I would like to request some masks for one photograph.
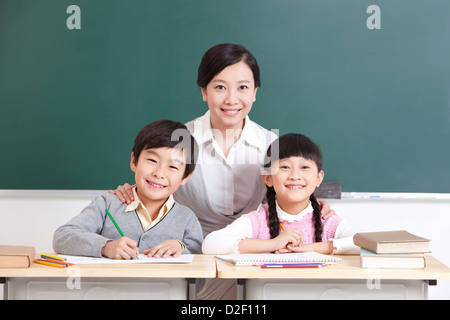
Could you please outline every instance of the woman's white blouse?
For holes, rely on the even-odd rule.
[[[211,129],[210,114],[208,110],[205,115],[187,123],[187,127],[199,145],[199,158],[194,173],[186,185],[180,187],[174,195],[176,201],[188,207],[195,212],[202,226],[204,235],[227,226],[243,214],[256,210],[265,196],[266,188],[261,176],[265,154],[269,145],[278,137],[275,133],[267,130],[250,120],[248,115],[245,119],[245,124],[240,137],[231,148],[227,158],[214,139],[214,134],[219,134]]]

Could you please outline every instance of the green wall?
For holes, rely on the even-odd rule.
[[[260,65],[262,84],[249,117],[268,129],[279,129],[280,133],[299,132],[310,136],[320,144],[324,154],[325,181],[339,181],[346,192],[450,192],[450,2],[446,0],[398,0],[394,1],[336,0],[132,0],[72,0],[1,0],[0,5],[0,173],[0,189],[108,189],[134,180],[129,164],[134,137],[145,124],[163,118],[186,122],[204,114],[207,108],[196,85],[197,69],[204,51],[217,43],[231,42],[244,44],[256,57]],[[71,4],[81,8],[81,29],[68,29],[66,23],[73,15],[65,11]],[[373,13],[365,11],[373,3],[381,8],[380,29],[369,29],[366,23]]]

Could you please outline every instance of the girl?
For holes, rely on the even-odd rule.
[[[321,220],[320,206],[313,192],[322,182],[324,175],[322,168],[322,157],[319,147],[308,137],[298,134],[288,134],[282,136],[271,145],[267,152],[263,180],[267,188],[266,196],[269,203],[261,205],[259,209],[241,217],[225,228],[211,233],[203,240],[202,251],[206,254],[226,254],[276,252],[277,253],[315,251],[326,254],[336,253],[341,254],[358,254],[358,248],[353,245],[353,232],[349,225],[339,217],[334,215],[325,220]]]

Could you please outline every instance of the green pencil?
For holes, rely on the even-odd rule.
[[[115,226],[122,237],[124,237],[124,235],[120,228],[108,210],[107,208],[106,211],[106,212]]]
[[[108,210],[107,208],[106,211],[106,212],[115,226],[122,237],[124,237],[124,235],[120,228]],[[139,260],[139,259],[137,256],[132,259],[135,259]],[[138,253],[139,255],[139,252]]]

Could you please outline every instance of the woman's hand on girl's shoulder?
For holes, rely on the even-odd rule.
[[[327,201],[323,200],[318,200],[318,202],[321,208],[321,214],[322,220],[325,220],[333,216],[334,215],[336,215],[335,211],[331,209],[330,205]]]

